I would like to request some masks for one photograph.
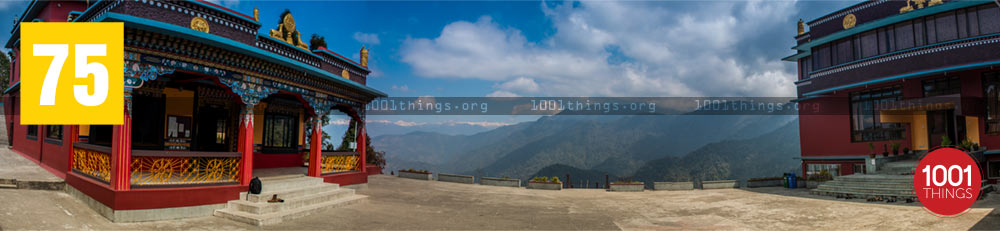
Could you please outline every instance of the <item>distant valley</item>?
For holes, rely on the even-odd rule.
[[[372,142],[376,149],[387,153],[387,171],[412,168],[440,172],[487,176],[504,176],[525,179],[538,175],[563,177],[567,174],[577,175],[570,180],[593,180],[603,182],[605,174],[619,178],[654,181],[669,180],[703,180],[773,176],[798,168],[798,162],[792,158],[799,156],[798,122],[795,116],[731,115],[672,115],[607,117],[558,115],[542,117],[535,121],[499,127],[495,129],[470,135],[450,135],[431,132],[413,132],[401,135],[374,136]]]

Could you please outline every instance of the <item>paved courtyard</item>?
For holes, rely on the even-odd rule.
[[[977,207],[962,217],[945,219],[932,216],[915,204],[890,204],[840,200],[809,196],[807,191],[770,188],[747,190],[733,189],[682,191],[650,191],[639,193],[615,193],[598,190],[578,189],[558,191],[548,191],[411,180],[382,175],[370,177],[369,187],[358,192],[370,196],[368,202],[323,211],[313,215],[263,229],[391,229],[526,229],[649,230],[672,229],[735,229],[782,230],[909,229],[962,230],[974,228],[996,229],[997,217],[992,208],[1000,204],[1000,195],[995,194],[977,203]],[[6,189],[0,191],[0,230],[36,229],[142,229],[171,229],[226,230],[259,228],[216,217],[137,223],[111,223],[75,199],[62,192]]]

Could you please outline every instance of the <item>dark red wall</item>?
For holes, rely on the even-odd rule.
[[[295,167],[299,167],[303,165],[304,161],[302,153],[281,154],[261,153],[254,153],[253,158],[253,169],[274,168]]]

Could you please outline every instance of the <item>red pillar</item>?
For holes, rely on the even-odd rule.
[[[364,173],[368,172],[367,171],[366,166],[366,134],[363,122],[359,121],[359,125],[360,131],[357,137],[358,141],[357,142],[358,150],[360,157],[359,163],[360,171]]]
[[[321,121],[318,116],[313,118],[312,132],[312,136],[310,142],[309,161],[308,172],[308,176],[319,177],[322,175],[322,152],[321,154],[322,146],[322,141],[321,143],[322,136],[322,132],[320,128]]]
[[[113,125],[113,135],[111,159],[111,173],[110,182],[112,190],[121,191],[125,191],[130,190],[130,181],[131,171],[130,167],[131,161],[131,116],[128,107],[125,110],[123,125]]]
[[[67,167],[66,169],[71,172],[73,167],[73,162],[75,154],[75,149],[74,144],[79,141],[79,125],[67,125],[69,131],[69,135],[64,134],[64,139],[69,142],[69,150],[67,156],[68,156]]]
[[[242,154],[240,174],[240,181],[242,185],[248,185],[253,175],[252,161],[253,155],[253,131],[254,133],[253,124],[253,105],[245,105],[245,108],[241,114],[241,124],[239,132],[239,140],[238,151]]]

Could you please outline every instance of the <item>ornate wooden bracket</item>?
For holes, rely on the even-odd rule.
[[[256,105],[263,99],[270,95],[278,92],[278,90],[273,88],[267,87],[259,84],[243,81],[225,78],[219,78],[219,81],[223,84],[231,88],[233,93],[237,94],[245,105]]]

